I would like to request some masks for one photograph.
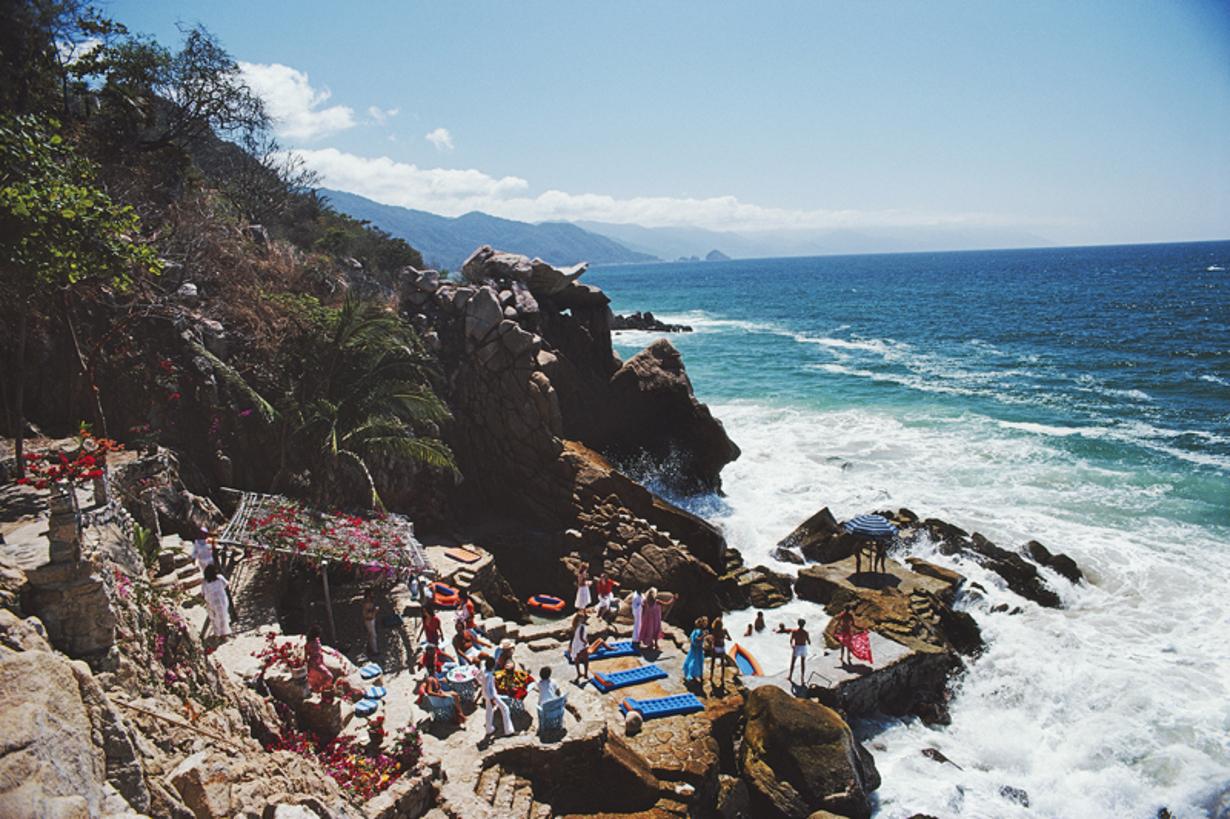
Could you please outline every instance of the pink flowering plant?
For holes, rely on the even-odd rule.
[[[364,517],[348,514],[325,515],[308,509],[293,501],[282,499],[272,506],[263,508],[250,525],[253,538],[263,545],[340,564],[344,568],[362,567],[375,574],[384,573],[406,564],[408,540],[406,522],[397,516],[380,514]]]

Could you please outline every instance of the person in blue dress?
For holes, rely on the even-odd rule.
[[[685,683],[694,681],[703,683],[704,640],[707,633],[708,619],[702,616],[695,621],[694,628],[690,635],[690,645],[682,669]]]

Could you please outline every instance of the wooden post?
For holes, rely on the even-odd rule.
[[[320,568],[323,585],[327,619],[331,643],[336,647],[337,641],[328,577],[328,565],[327,561],[322,561]]]

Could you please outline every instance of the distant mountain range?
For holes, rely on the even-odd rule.
[[[456,271],[477,247],[487,243],[500,250],[536,256],[557,265],[568,265],[583,261],[599,264],[657,261],[657,256],[629,249],[618,241],[565,222],[551,222],[534,224],[495,217],[481,212],[471,212],[458,217],[446,217],[422,211],[382,204],[358,195],[339,191],[323,189],[318,192],[340,211],[358,219],[365,220],[397,237],[403,238],[419,251],[429,265]]]
[[[352,193],[323,189],[319,192],[343,213],[368,222],[411,243],[430,265],[456,271],[475,248],[487,243],[501,250],[536,256],[559,266],[585,261],[597,264],[651,262],[661,260],[688,261],[872,253],[1050,246],[1051,241],[1018,229],[981,226],[945,226],[870,228],[858,230],[781,230],[734,232],[691,227],[649,227],[591,221],[530,223],[500,218],[476,211],[455,218],[383,204]]]

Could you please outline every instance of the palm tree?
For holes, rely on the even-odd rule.
[[[349,496],[353,488],[361,488],[371,506],[384,508],[368,466],[371,458],[380,457],[455,470],[451,451],[438,437],[437,424],[450,418],[447,408],[429,386],[426,354],[412,328],[379,303],[362,301],[348,297],[331,321],[327,334],[318,338],[296,389],[296,426],[292,436],[309,463],[321,502]]]

